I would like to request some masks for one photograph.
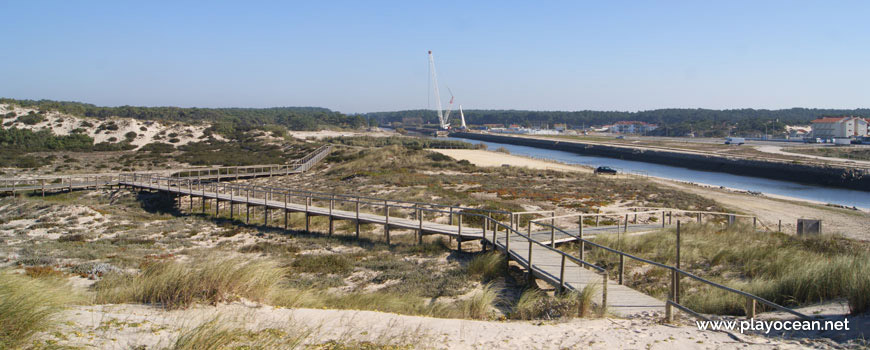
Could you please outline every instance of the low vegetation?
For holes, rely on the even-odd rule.
[[[113,273],[105,275],[95,286],[97,303],[114,303],[137,302],[157,305],[168,309],[185,308],[196,302],[214,304],[233,301],[242,298],[254,301],[264,301],[271,291],[278,283],[285,272],[273,263],[265,261],[247,261],[240,259],[225,259],[208,258],[187,263],[168,261],[161,261],[146,263],[140,274]]]
[[[870,298],[870,284],[865,274],[856,272],[870,268],[870,247],[865,243],[846,239],[838,236],[798,237],[772,232],[753,232],[751,225],[738,224],[728,227],[708,223],[685,225],[681,233],[681,267],[689,272],[722,284],[751,293],[783,305],[799,306],[844,298],[848,300],[853,313],[867,312]],[[670,265],[675,265],[675,234],[671,229],[646,235],[622,237],[607,235],[593,239],[598,243],[620,249],[635,255]],[[699,312],[718,314],[743,314],[746,301],[743,297],[685,278],[681,283],[682,303]],[[626,259],[627,284],[664,299],[669,286],[670,273],[664,269],[648,266]],[[595,248],[587,248],[591,261],[602,266],[616,267],[618,257]]]
[[[51,276],[44,278],[33,278],[12,273],[8,271],[0,270],[0,349],[16,349],[31,345],[34,337],[37,333],[47,331],[53,328],[57,321],[56,315],[62,311],[65,306],[77,301],[74,293],[70,293],[61,280]]]

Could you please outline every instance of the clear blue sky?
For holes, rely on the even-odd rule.
[[[213,107],[321,106],[344,112],[359,112],[427,108],[427,50],[434,50],[442,87],[449,86],[465,109],[608,110],[635,110],[674,107],[707,108],[869,107],[870,97],[870,2],[806,1],[500,1],[485,2],[451,1],[300,1],[296,2],[92,1],[0,1],[0,97],[71,100],[107,105],[163,105]]]

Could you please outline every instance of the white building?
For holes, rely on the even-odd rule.
[[[612,125],[606,126],[611,132],[616,133],[627,133],[631,134],[638,133],[645,133],[654,130],[658,127],[656,124],[651,124],[639,121],[620,121]]]
[[[850,138],[868,136],[868,120],[858,117],[848,116],[842,117],[824,117],[812,121],[812,137],[817,138]]]

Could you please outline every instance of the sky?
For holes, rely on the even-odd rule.
[[[0,97],[77,101],[109,106],[254,107],[319,106],[347,113],[429,108],[435,106],[429,83],[427,50],[433,50],[444,103],[448,86],[463,109],[600,110],[634,111],[661,108],[870,108],[870,1],[366,1],[22,1],[0,0]]]

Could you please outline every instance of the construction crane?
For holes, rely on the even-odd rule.
[[[433,82],[438,116],[439,120],[440,128],[446,130],[450,128],[449,119],[454,97],[448,86],[448,91],[451,96],[446,113],[442,113],[442,106],[440,98],[440,94],[435,66],[434,57],[431,50],[428,52],[430,76]]]
[[[464,116],[463,109],[462,111],[462,106],[460,103],[459,108],[461,119],[461,124],[460,128],[463,130],[466,130],[467,128],[466,122]]]

